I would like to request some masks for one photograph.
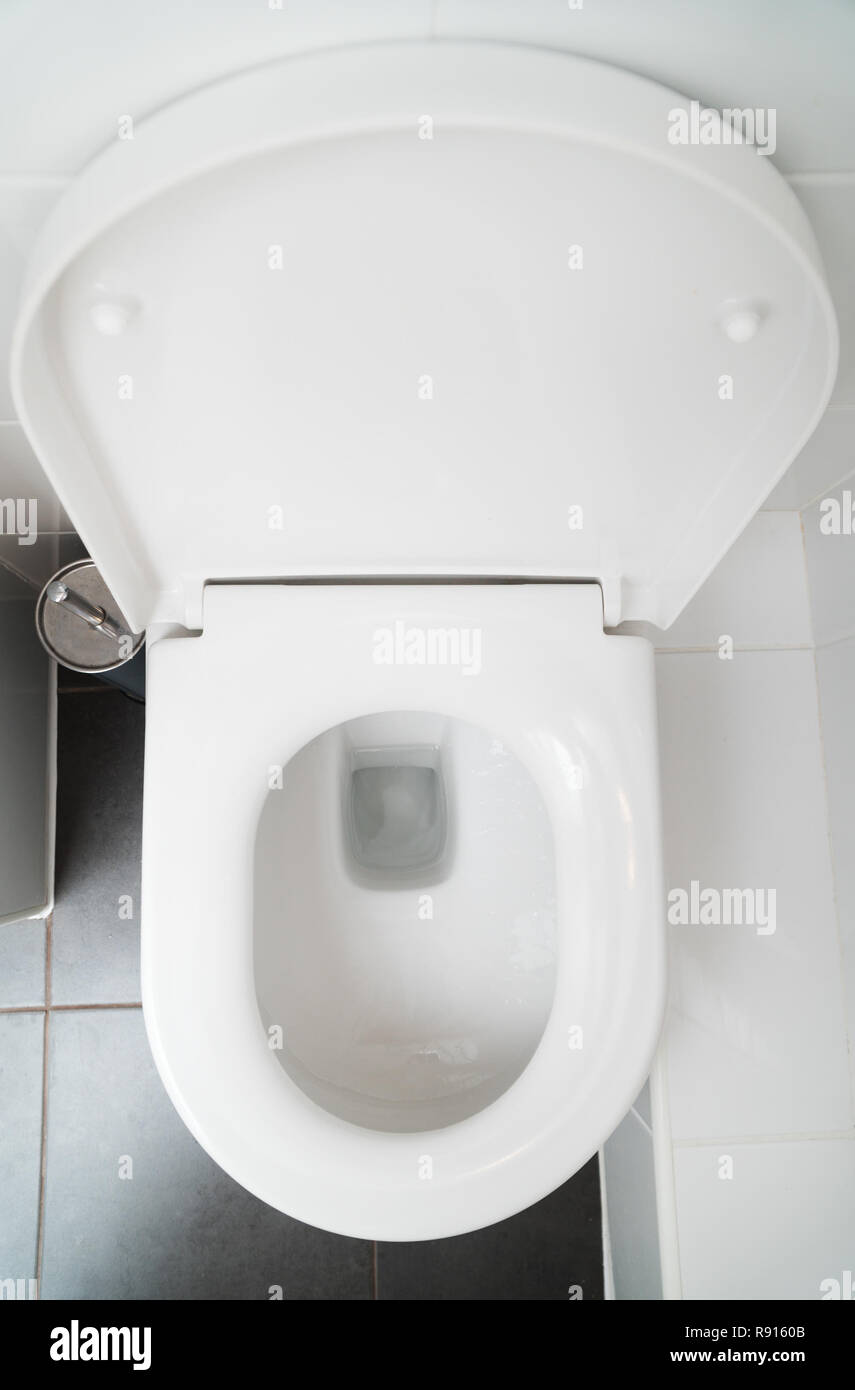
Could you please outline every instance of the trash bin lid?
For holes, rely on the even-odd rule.
[[[126,618],[94,563],[87,559],[66,565],[44,586],[36,607],[36,624],[39,637],[50,656],[69,669],[85,673],[99,673],[112,670],[134,657],[144,643],[145,633],[133,633]],[[90,617],[81,616],[81,611],[90,613]]]

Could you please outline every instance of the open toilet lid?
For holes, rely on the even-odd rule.
[[[837,360],[836,325],[813,235],[796,198],[765,156],[707,119],[708,144],[674,142],[697,125],[687,100],[639,77],[569,56],[495,45],[423,43],[346,49],[272,64],[191,95],[143,123],[94,161],[55,207],[31,261],[13,349],[13,388],[22,423],[69,514],[135,630],[161,619],[198,627],[204,582],[310,576],[568,577],[601,581],[608,625],[630,617],[668,626],[740,532],[815,428],[831,392]]]

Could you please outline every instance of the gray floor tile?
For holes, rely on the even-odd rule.
[[[63,693],[84,693],[91,690],[98,691],[103,689],[104,683],[99,676],[86,673],[77,672],[58,664],[57,675],[57,686],[59,691]]]
[[[0,1014],[0,1206],[0,1280],[28,1280],[35,1277],[36,1269],[41,1143],[44,1016],[41,1012]]]
[[[104,689],[97,692],[60,695],[59,706],[56,901],[53,919],[51,985],[53,1004],[138,1002],[139,998],[139,909],[144,707],[119,693]],[[132,899],[133,919],[120,917],[120,898]]]
[[[655,1301],[663,1298],[657,1222],[656,1188],[652,1134],[634,1107],[604,1144],[605,1183],[614,1289],[616,1301]]]
[[[288,1299],[361,1299],[370,1297],[370,1247],[368,1243],[333,1236],[296,1222],[261,1203],[227,1177],[196,1143],[175,1112],[160,1083],[147,1044],[141,1010],[77,1010],[51,1016],[43,1298],[104,1299],[268,1299],[270,1287],[279,1285]],[[132,1159],[132,1178],[120,1178],[120,1164]]]
[[[0,775],[6,793],[0,804],[0,917],[21,918],[43,909],[48,902],[46,825],[48,817],[47,794],[53,672],[35,631],[35,591],[20,581],[21,598],[0,599]]]
[[[0,1008],[43,1005],[45,992],[45,950],[46,928],[45,921],[39,919],[0,926]]]
[[[603,1299],[602,1241],[598,1165],[594,1158],[561,1188],[530,1208],[494,1226],[450,1239],[417,1243],[382,1243],[378,1245],[377,1290],[379,1300],[512,1300],[517,1301],[568,1300],[571,1287],[580,1286],[583,1300]]]

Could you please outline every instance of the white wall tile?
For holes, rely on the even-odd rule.
[[[0,498],[35,500],[38,533],[42,535],[72,530],[71,523],[46,477],[20,425],[12,422],[2,422],[0,426]]]
[[[803,521],[809,590],[815,640],[818,647],[855,632],[855,518],[852,513],[855,500],[855,473],[840,486],[830,490],[825,496],[804,512]],[[827,524],[832,515],[822,504],[833,500],[838,503],[841,517],[848,510],[852,534],[831,534],[820,529],[823,522]]]
[[[855,258],[852,253],[855,236],[855,178],[846,180],[803,184],[798,182],[792,185],[811,222],[820,248],[837,315],[840,332],[840,360],[837,378],[831,400],[833,406],[855,407]],[[848,137],[849,148],[855,151],[855,143]],[[850,11],[855,18],[855,6]]]
[[[648,1128],[652,1127],[650,1085],[648,1080],[637,1097],[632,1107]]]
[[[586,0],[582,8],[572,9],[567,0],[437,0],[436,31],[439,36],[483,37],[565,49],[636,71],[682,93],[721,107],[771,107],[777,111],[776,163],[783,171],[853,169],[852,131],[855,126],[855,88],[851,74],[851,55],[855,48],[855,8],[827,0],[814,0],[809,9],[797,0],[753,0],[749,7],[737,0],[687,5],[685,0]]]
[[[605,1193],[615,1295],[616,1300],[657,1300],[663,1297],[660,1272],[652,1135],[632,1109],[604,1146]]]
[[[817,654],[817,663],[838,917],[843,953],[844,986],[846,1001],[853,1083],[855,1088],[855,720],[855,637],[823,648]]]
[[[675,1166],[679,1234],[684,1299],[815,1300],[823,1298],[822,1282],[855,1272],[855,1140],[677,1148]],[[719,1159],[728,1153],[733,1158],[733,1179],[719,1178]]]
[[[118,118],[127,112],[137,121],[164,104],[222,76],[298,52],[365,41],[427,36],[430,26],[430,0],[374,0],[368,5],[348,0],[284,0],[278,9],[263,0],[206,0],[205,5],[177,5],[168,0],[153,0],[145,5],[116,5],[113,0],[27,0],[26,4],[5,7],[0,18],[0,88],[3,92],[4,119],[0,128],[0,169],[12,172],[74,173],[116,136]]]
[[[62,183],[26,182],[4,180],[0,174],[0,421],[14,419],[15,413],[9,383],[9,352],[25,265],[37,233],[62,189]],[[5,17],[0,17],[0,46],[2,46],[3,26],[6,22]],[[33,112],[30,108],[29,119],[33,120]],[[7,62],[11,56],[7,51]]]
[[[54,534],[41,534],[36,545],[19,547],[15,536],[0,535],[0,568],[23,580],[36,589],[40,589],[59,569],[60,537]]]
[[[812,636],[800,518],[797,512],[761,512],[756,515],[675,623],[666,632],[643,623],[626,623],[618,630],[646,636],[660,650],[704,647],[717,649],[721,636],[729,635],[737,647],[771,647],[812,645]]]
[[[825,492],[835,486],[855,469],[855,408],[833,407],[826,411],[814,434],[784,477],[767,499],[763,509],[791,509],[802,510]]]
[[[676,1139],[773,1135],[845,1130],[853,1123],[825,798],[813,652],[747,652],[725,662],[710,654],[659,656],[658,675],[667,888],[689,888],[693,879],[703,888],[776,890],[776,932],[762,936],[751,926],[672,926],[671,1000],[667,1045],[672,1130]]]

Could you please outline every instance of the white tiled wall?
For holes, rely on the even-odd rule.
[[[57,535],[71,529],[71,524],[15,416],[9,380],[9,354],[19,295],[28,253],[43,222],[67,180],[35,176],[22,179],[0,172],[0,499],[17,498],[36,501],[38,539],[34,545],[21,544],[17,536],[0,534],[0,562],[38,588],[56,571]]]
[[[688,886],[774,889],[776,896],[776,929],[733,926],[683,926],[672,930],[671,1016],[668,1031],[672,1132],[677,1141],[723,1136],[761,1136],[847,1129],[851,1124],[847,1046],[840,983],[840,964],[827,826],[814,659],[809,651],[774,650],[745,653],[725,662],[712,654],[677,655],[659,660],[659,699],[666,826],[665,857],[669,889]]]
[[[855,1230],[855,1137],[787,1142],[681,1147],[676,1150],[676,1184],[684,1299],[819,1299],[826,1280],[843,1280],[844,1272],[853,1270],[853,1234]],[[733,1161],[733,1179],[722,1180],[718,1175],[726,1158]]]
[[[831,400],[832,407],[855,407],[855,265],[852,254],[852,229],[855,224],[855,178],[847,176],[817,178],[805,175],[793,178],[792,186],[810,219],[821,251],[841,331],[839,369]],[[848,153],[839,165],[839,169],[852,169],[855,158],[855,140],[852,133],[855,128],[855,123],[849,127],[846,139]]]
[[[855,710],[855,518],[852,513],[855,496],[855,472],[803,514],[811,602],[817,645],[817,669],[822,726],[833,867],[843,969],[844,996],[852,1053],[855,1058],[855,722],[852,715]],[[823,500],[837,500],[841,514],[850,513],[849,534],[825,534],[820,528]]]
[[[666,887],[775,889],[775,932],[761,933],[749,926],[670,926],[672,997],[656,1076],[664,1101],[653,1122],[667,1127],[668,1161],[659,1164],[661,1262],[665,1297],[819,1298],[821,1281],[852,1268],[855,1255],[855,1117],[850,1039],[855,1039],[855,837],[855,740],[851,728],[855,673],[855,622],[849,620],[855,589],[855,536],[848,551],[819,540],[805,549],[811,514],[771,510],[758,515],[669,634],[647,631],[657,645]],[[652,1257],[638,1250],[639,1233],[650,1227],[652,1141],[644,1121],[634,1110],[605,1147],[604,1164],[615,1297],[650,1298]],[[812,624],[837,632],[850,621],[849,639],[814,650]],[[721,657],[720,636],[733,637],[733,657]]]
[[[818,498],[823,496],[851,473],[855,462],[855,408],[831,407],[826,412],[810,440],[765,503],[765,509],[803,510]]]
[[[56,533],[72,530],[71,523],[46,478],[21,426],[16,421],[0,422],[0,466],[2,470],[3,495],[36,501],[39,533]]]
[[[824,495],[821,483],[841,475],[818,446],[814,476],[799,483],[811,504],[803,511],[761,512],[669,634],[652,634],[657,645],[667,887],[775,888],[775,932],[763,934],[747,926],[671,926],[671,1002],[657,1073],[667,1119],[670,1161],[659,1165],[660,1236],[666,1298],[821,1298],[823,1284],[855,1268],[855,734],[855,535],[825,536],[818,528],[821,498],[855,491],[855,478]],[[648,1298],[649,1270],[633,1242],[649,1221],[651,1144],[642,1121],[631,1114],[605,1148],[605,1171],[616,1297]],[[718,643],[723,632],[735,638],[732,659],[721,659]],[[849,413],[839,410],[831,438]]]
[[[852,511],[855,500],[855,472],[838,487],[830,489],[802,513],[810,586],[810,595],[815,641],[819,648],[855,635],[855,533],[855,516]],[[821,524],[835,520],[838,514],[842,517],[845,509],[849,515],[849,534],[822,531]],[[837,504],[833,511],[828,504]]]
[[[794,564],[794,557],[801,558],[801,531],[799,514],[792,511],[764,511],[758,514],[731,548],[724,562],[716,569],[688,607],[666,632],[642,623],[625,623],[620,631],[646,636],[660,650],[718,649],[722,638],[730,638],[736,651],[777,646],[810,648],[813,644],[810,608],[802,563]]]
[[[855,708],[855,634],[843,640],[821,648],[817,654],[833,864],[843,964],[844,997],[848,1021],[850,1046],[855,1053],[855,728],[852,721]],[[855,1095],[855,1068],[853,1068],[853,1091]]]

